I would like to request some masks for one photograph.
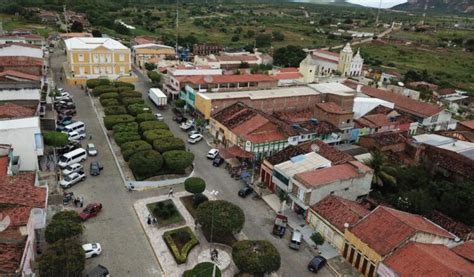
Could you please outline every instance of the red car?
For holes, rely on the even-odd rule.
[[[101,211],[102,207],[102,204],[100,203],[94,203],[87,205],[84,210],[80,213],[80,216],[82,220],[86,220],[89,218],[97,216],[97,214]]]

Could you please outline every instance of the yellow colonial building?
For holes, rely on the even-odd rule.
[[[137,82],[137,77],[132,73],[131,56],[130,49],[125,46],[121,43],[111,38],[81,37],[73,37],[75,38],[66,39],[65,42],[67,57],[67,61],[63,67],[65,76],[68,83],[72,85],[85,84],[87,79],[102,78],[106,78],[114,81]]]
[[[168,56],[175,57],[176,53],[175,49],[169,46],[158,44],[148,43],[150,44],[144,44],[136,45],[132,47],[132,53],[133,61],[137,66],[144,67],[145,63],[147,63],[150,59],[159,58],[163,59]]]

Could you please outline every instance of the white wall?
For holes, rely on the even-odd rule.
[[[424,119],[422,123],[422,126],[426,128],[434,128],[434,131],[452,129],[456,128],[456,124],[449,124],[451,120],[452,115],[450,112],[446,111],[441,111],[440,113]],[[437,119],[433,122],[432,123],[432,119],[437,116]]]
[[[41,97],[40,89],[39,88],[37,89],[8,89],[0,90],[0,101],[21,100],[35,100],[39,101]]]
[[[10,120],[0,120],[0,137],[1,143],[7,144],[11,144],[13,149],[13,154],[16,156],[20,156],[20,171],[32,171],[38,169],[37,155],[42,155],[43,149],[39,151],[36,150],[35,134],[41,133],[39,117],[29,117],[27,118],[22,118]]]
[[[18,45],[10,45],[12,46],[0,48],[0,56],[22,56],[38,58],[43,58],[43,50],[40,48],[36,48],[26,47]]]
[[[318,215],[310,210],[308,220],[310,225],[315,231],[320,233],[324,237],[327,242],[336,247],[337,250],[341,250],[344,245],[344,238],[342,234],[335,228],[330,224],[323,219]]]
[[[375,98],[361,97],[356,97],[354,100],[353,110],[354,114],[354,118],[357,119],[363,116],[372,110],[376,107],[380,105],[393,109],[394,107],[394,103]]]

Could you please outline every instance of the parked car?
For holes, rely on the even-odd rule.
[[[191,135],[193,136],[189,137],[188,142],[192,144],[194,144],[202,140],[203,138],[204,137],[200,134],[194,134],[196,135]]]
[[[187,118],[181,115],[179,115],[175,117],[174,120],[179,124],[187,122],[188,120]]]
[[[60,109],[76,109],[76,105],[72,102],[67,102],[63,103],[62,100],[59,105],[56,106]]]
[[[302,239],[302,233],[298,230],[294,230],[292,233],[292,234],[289,246],[291,249],[298,250],[300,249],[300,247]]]
[[[308,265],[308,270],[314,273],[316,273],[322,268],[326,265],[327,261],[323,256],[315,256],[310,262]]]
[[[62,101],[71,101],[71,102],[73,101],[71,97],[67,96],[58,96],[54,98],[54,103],[56,103]]]
[[[86,138],[86,133],[83,131],[73,131],[68,133],[68,137],[69,141],[75,141],[80,140]]]
[[[101,164],[97,161],[94,161],[90,163],[90,173],[92,176],[96,176],[100,175],[100,171],[103,169],[103,165]]]
[[[88,143],[90,144],[87,144],[86,150],[89,156],[96,156],[98,153],[97,149],[93,143]]]
[[[210,150],[209,150],[207,154],[207,158],[211,159],[215,159],[219,154],[219,150],[214,148]]]
[[[243,198],[247,197],[249,195],[253,192],[253,189],[249,186],[248,185],[244,187],[239,190],[238,195]]]
[[[83,244],[82,247],[85,253],[85,258],[87,259],[93,257],[95,257],[101,254],[102,248],[101,250],[101,245],[98,243],[89,243],[87,244]]]
[[[76,172],[83,171],[83,165],[79,163],[73,163],[75,164],[68,165],[62,172],[63,175],[66,176]]]
[[[56,131],[59,131],[60,132],[64,130],[65,126],[66,126],[75,122],[75,120],[71,120],[73,119],[69,120],[65,120],[60,122],[57,122],[57,123]]]
[[[72,116],[71,115],[59,114],[58,113],[57,119],[60,123],[66,121],[70,121],[72,120]]]
[[[82,220],[86,220],[93,217],[97,216],[97,214],[101,211],[102,207],[102,204],[98,203],[94,203],[87,205],[84,210],[80,213],[80,216]]]
[[[58,111],[58,116],[61,115],[68,116],[72,116],[76,114],[77,113],[76,109],[62,109]]]
[[[174,116],[182,116],[182,112],[178,109],[176,108],[172,108],[172,112],[176,115]]]
[[[64,188],[68,188],[76,184],[81,181],[85,180],[86,178],[85,174],[83,171],[79,171],[70,174],[66,176],[59,182],[60,186]]]
[[[189,121],[186,121],[188,122],[183,123],[179,126],[181,130],[182,129],[183,131],[187,131],[190,130],[193,126],[193,122]]]
[[[188,137],[190,137],[190,136],[195,134],[199,134],[201,133],[197,130],[193,129],[193,130],[188,131]]]
[[[109,277],[109,272],[107,268],[99,264],[90,271],[90,272],[86,274],[86,277]]]
[[[67,145],[57,150],[57,153],[61,155],[72,151],[74,150],[82,147],[81,143],[78,141],[70,141]]]
[[[157,114],[154,114],[155,118],[160,121],[163,121],[164,119],[163,115],[159,113],[155,113]]]
[[[224,159],[222,157],[218,156],[212,160],[214,161],[212,162],[213,166],[218,167],[223,163],[224,163]]]

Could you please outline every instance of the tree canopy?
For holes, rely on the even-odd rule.
[[[213,236],[220,236],[225,237],[240,232],[243,227],[245,220],[245,216],[241,208],[230,202],[223,200],[217,200],[213,201],[208,201],[203,203],[198,206],[197,215],[198,222],[202,225],[202,229],[210,234],[212,229]]]
[[[85,254],[80,244],[74,240],[59,240],[51,245],[39,259],[39,272],[41,276],[60,276],[79,277],[81,276],[85,266]]]
[[[234,262],[241,272],[248,273],[258,276],[262,276],[276,271],[280,268],[281,262],[281,258],[278,251],[270,242],[262,240],[245,240],[243,241],[239,241],[234,244],[232,248],[232,257]]]
[[[49,243],[53,243],[62,239],[67,239],[78,236],[83,233],[83,226],[79,216],[77,212],[73,211],[62,211],[55,215],[52,220],[50,224],[46,227],[45,232],[45,240]]]
[[[206,185],[205,181],[202,178],[198,177],[189,177],[191,178],[187,178],[184,183],[185,189],[186,191],[191,193],[196,194],[204,192]]]
[[[66,133],[51,131],[53,132],[47,132],[43,134],[43,138],[46,145],[49,145],[55,147],[62,147],[68,144],[69,143],[68,136]]]
[[[306,53],[304,52],[300,46],[290,45],[288,45],[288,46],[276,49],[273,56],[274,65],[276,65],[286,67],[298,67],[301,61],[306,57]]]

